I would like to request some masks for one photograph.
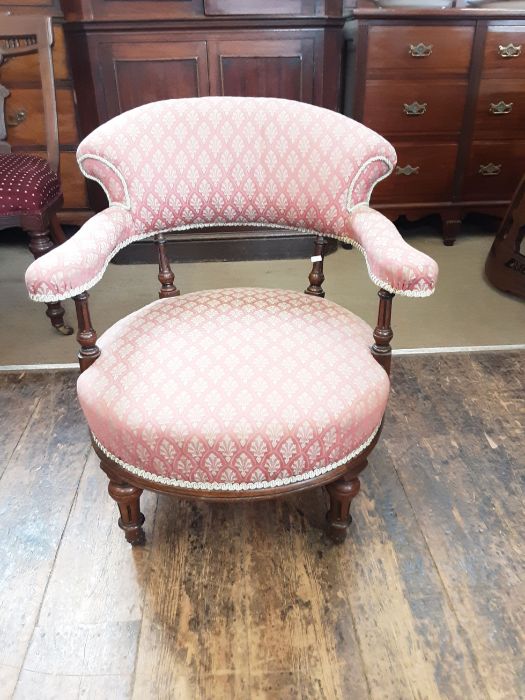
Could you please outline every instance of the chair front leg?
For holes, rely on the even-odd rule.
[[[140,498],[142,490],[127,483],[116,479],[110,476],[108,487],[109,494],[118,505],[120,516],[118,523],[119,527],[124,531],[127,542],[134,546],[140,546],[145,544],[145,533],[142,526],[145,520],[144,516],[140,510]]]
[[[360,490],[360,481],[357,475],[367,467],[367,461],[365,458],[363,461],[353,466],[340,478],[336,481],[329,484],[326,487],[330,500],[330,507],[327,513],[328,529],[328,535],[336,544],[340,544],[344,542],[347,536],[348,528],[352,521],[350,513],[350,508],[352,500],[356,497]]]

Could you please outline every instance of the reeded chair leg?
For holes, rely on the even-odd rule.
[[[35,259],[43,255],[53,248],[53,244],[50,237],[50,233],[48,229],[41,231],[27,230],[26,231],[29,237],[29,248]],[[71,335],[74,329],[68,325],[64,321],[65,310],[60,302],[46,303],[47,309],[46,314],[54,328],[63,335]]]
[[[142,490],[129,484],[117,481],[110,478],[108,489],[109,494],[116,502],[119,508],[120,516],[118,523],[119,527],[124,531],[126,539],[133,546],[145,545],[145,533],[142,527],[145,519],[143,514],[140,511],[140,498]]]
[[[338,480],[326,486],[330,499],[330,507],[326,517],[328,522],[328,534],[335,543],[340,544],[344,542],[347,536],[348,528],[352,521],[350,513],[351,502],[359,492],[360,488],[360,481],[357,475],[367,466],[367,461],[352,468]]]

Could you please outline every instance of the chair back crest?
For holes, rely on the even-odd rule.
[[[274,98],[206,97],[162,101],[142,106],[118,116],[98,128],[80,144],[77,154],[79,164],[85,176],[100,183],[106,192],[110,205],[123,207],[131,212],[139,234],[221,225],[250,225],[303,230],[344,237],[350,210],[368,201],[374,185],[392,171],[396,160],[395,151],[388,142],[364,126],[340,114],[307,104]]]

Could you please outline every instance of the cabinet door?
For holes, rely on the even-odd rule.
[[[209,40],[208,45],[211,95],[279,97],[310,103],[316,102],[314,91],[314,63],[315,43],[319,31],[314,30],[309,37],[291,38],[288,32],[284,35],[280,32],[239,32],[237,40]]]
[[[206,45],[206,41],[178,41],[163,35],[152,41],[152,36],[115,35],[100,47],[102,62],[101,71],[108,119],[134,107],[163,99],[204,96],[209,94],[209,87]]]

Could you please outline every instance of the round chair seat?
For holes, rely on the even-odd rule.
[[[244,288],[200,292],[154,302],[116,323],[99,340],[102,356],[80,376],[78,383],[78,397],[99,450],[123,468],[142,478],[180,488],[216,491],[239,491],[277,487],[308,480],[337,468],[364,450],[374,438],[384,414],[389,391],[389,378],[371,354],[372,330],[363,320],[333,302],[291,291]]]

